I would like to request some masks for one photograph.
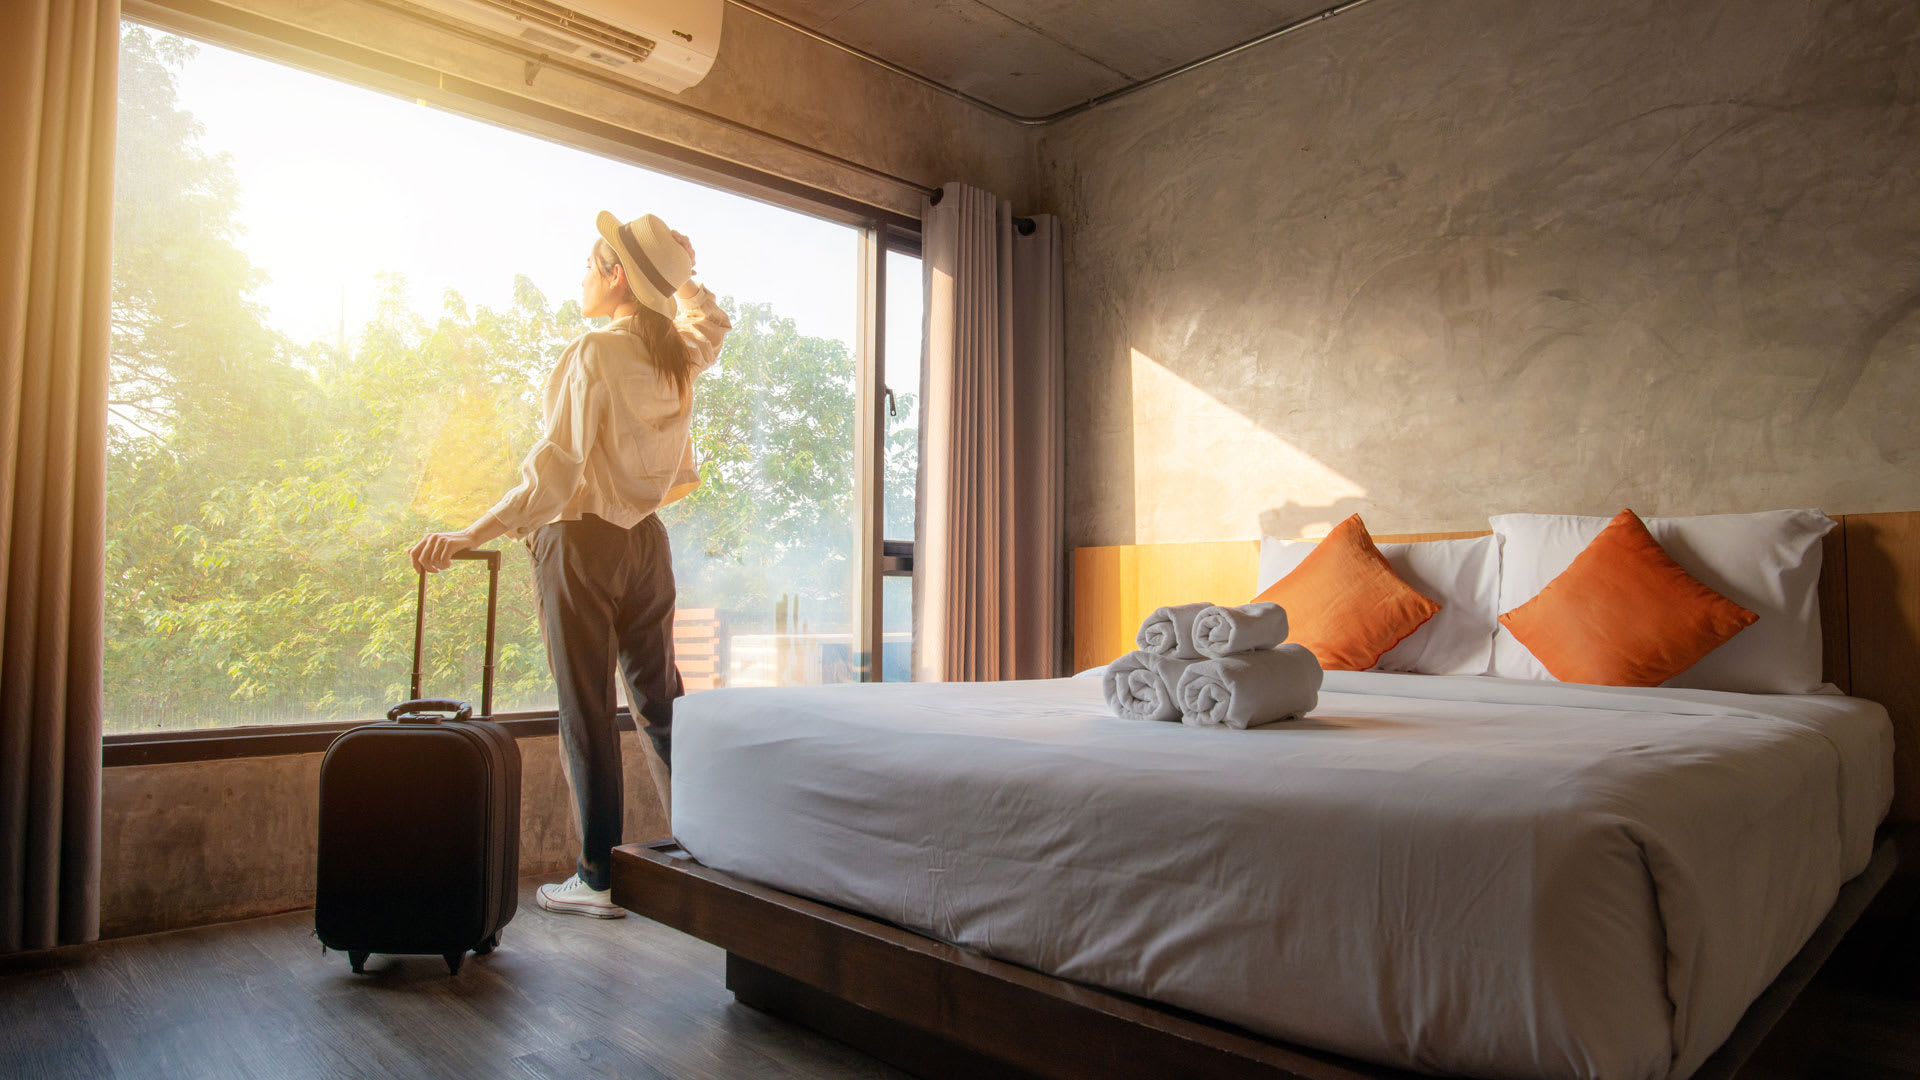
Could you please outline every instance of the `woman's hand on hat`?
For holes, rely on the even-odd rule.
[[[670,230],[672,238],[685,250],[689,258],[690,272],[695,261],[695,250],[688,237],[677,231]]]

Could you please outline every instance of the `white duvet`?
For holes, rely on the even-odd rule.
[[[685,697],[676,705],[673,821],[677,838],[705,865],[860,911],[1034,969],[1187,1008],[1279,1038],[1396,1066],[1485,1077],[1685,1077],[1700,1065],[1823,918],[1843,881],[1863,869],[1892,792],[1891,728],[1881,707],[1853,698],[1605,688],[1487,678],[1329,672],[1317,709],[1304,721],[1244,731],[1118,720],[1101,707],[1099,680],[725,690]]]

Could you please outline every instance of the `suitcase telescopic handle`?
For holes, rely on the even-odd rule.
[[[472,717],[471,703],[451,699],[435,698],[431,699],[415,699],[400,703],[389,710],[387,714],[389,721],[405,723],[440,723],[442,713],[452,713],[454,721],[466,721]]]
[[[481,716],[492,717],[495,665],[496,620],[498,576],[501,552],[497,550],[467,550],[453,554],[453,560],[485,561],[489,572]],[[414,646],[410,687],[411,704],[427,701],[421,697],[422,646],[427,573],[420,570],[418,577]],[[466,720],[472,713],[464,702],[453,702],[467,711],[457,719]],[[449,699],[430,699],[444,703]]]

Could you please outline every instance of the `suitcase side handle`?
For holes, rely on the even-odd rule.
[[[387,714],[388,720],[401,723],[438,723],[442,720],[441,713],[452,713],[454,721],[468,721],[472,715],[472,708],[469,702],[440,698],[414,699],[403,702],[390,709]]]
[[[451,557],[456,560],[484,561],[488,571],[487,613],[482,690],[482,716],[491,717],[493,710],[493,686],[495,670],[496,623],[497,597],[501,552],[496,549],[471,549],[454,553]],[[429,700],[420,698],[424,620],[427,580],[426,571],[419,571],[418,578],[414,642],[410,690],[415,701]]]

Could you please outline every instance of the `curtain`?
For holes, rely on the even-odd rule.
[[[5,32],[0,34],[0,953],[92,940],[98,935],[99,845],[107,369],[110,339],[112,182],[119,24],[117,0],[9,0]]]
[[[1064,599],[1062,539],[1063,441],[1063,301],[1061,229],[1052,216],[1016,220],[1009,204],[984,191],[955,183],[946,185],[923,208],[923,268],[926,292],[920,437],[921,465],[915,551],[915,679],[971,681],[1052,677],[1060,671]]]

